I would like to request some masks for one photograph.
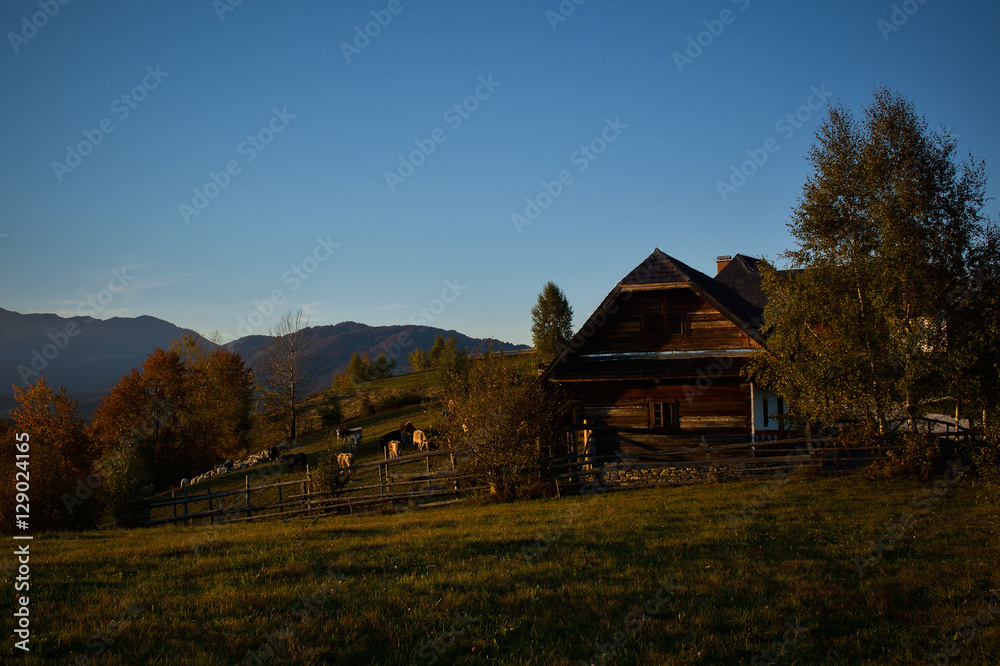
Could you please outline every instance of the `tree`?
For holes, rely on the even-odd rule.
[[[87,433],[104,453],[123,459],[129,448],[140,449],[144,460],[148,460],[153,481],[158,486],[172,485],[180,478],[193,476],[245,448],[253,402],[254,377],[239,355],[223,349],[210,350],[203,347],[197,338],[187,336],[171,345],[170,351],[156,349],[147,358],[140,370],[133,369],[107,394],[93,416]]]
[[[749,375],[783,395],[791,413],[801,422],[850,420],[872,434],[886,433],[893,421],[922,415],[926,398],[940,397],[942,378],[948,374],[948,320],[957,314],[948,294],[978,292],[974,267],[991,228],[982,215],[985,181],[982,163],[956,161],[957,145],[947,131],[931,132],[908,100],[891,90],[879,88],[860,123],[843,107],[832,108],[807,156],[812,167],[789,227],[798,247],[783,253],[792,271],[779,271],[767,264],[762,270],[762,288],[769,299],[763,315],[768,348],[752,358]]]
[[[392,378],[394,370],[397,364],[395,359],[391,359],[384,353],[380,353],[371,367],[371,379],[383,379]]]
[[[564,441],[564,431],[559,427],[568,404],[555,388],[540,381],[532,368],[492,351],[469,360],[465,373],[446,374],[444,385],[445,398],[450,407],[443,424],[443,438],[456,452],[464,469],[473,472],[479,480],[489,485],[492,496],[504,500],[513,499],[521,487],[532,480],[539,470],[539,460]]]
[[[545,363],[552,361],[559,352],[567,345],[573,334],[572,325],[573,312],[564,293],[554,282],[548,282],[538,296],[537,304],[531,309],[532,323],[531,328],[533,343],[541,361]]]
[[[413,371],[423,370],[431,367],[431,362],[429,354],[424,350],[416,347],[408,356],[408,361]]]
[[[467,372],[468,362],[468,350],[464,348],[458,350],[457,342],[453,337],[449,337],[443,344],[438,355],[437,364],[441,371],[443,377],[447,379],[449,376],[456,377],[461,377]]]
[[[69,398],[64,388],[54,391],[46,385],[45,377],[39,377],[36,383],[21,387],[14,385],[14,398],[18,405],[12,412],[15,433],[28,434],[29,454],[28,463],[18,471],[25,471],[30,479],[30,524],[32,529],[50,529],[93,526],[98,512],[93,502],[83,507],[71,507],[64,504],[63,496],[73,496],[79,484],[86,484],[88,476],[93,473],[98,453],[84,433],[84,420],[76,416],[78,402]],[[18,468],[6,467],[2,473],[12,475]],[[12,437],[2,443],[6,451],[13,441]]]
[[[338,427],[343,420],[343,412],[342,403],[339,395],[334,391],[328,391],[318,409],[318,413],[324,426],[329,427]]]
[[[359,383],[370,381],[373,377],[373,369],[372,364],[368,358],[366,353],[362,355],[355,351],[349,362],[347,370],[347,374],[354,382]]]
[[[308,357],[310,351],[307,331],[308,319],[300,309],[285,314],[269,332],[271,340],[264,346],[259,376],[264,405],[267,410],[273,411],[284,426],[288,441],[295,441],[297,434],[297,421],[302,409],[302,400],[309,388],[309,383],[314,374],[314,368],[310,366]]]
[[[443,336],[438,333],[435,337],[434,343],[428,355],[432,365],[438,365],[440,361],[441,356],[445,349],[445,340]]]

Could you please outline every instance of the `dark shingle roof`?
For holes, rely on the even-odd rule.
[[[761,288],[761,278],[758,268],[760,263],[759,259],[738,254],[716,275],[715,282],[729,292],[727,296],[731,309],[755,329],[759,329],[763,312],[767,299]]]

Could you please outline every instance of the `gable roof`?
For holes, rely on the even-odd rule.
[[[738,254],[719,274],[724,280],[714,279],[668,255],[657,248],[641,263],[620,280],[565,347],[545,369],[542,374],[543,379],[548,378],[554,370],[577,352],[591,335],[601,318],[605,318],[617,299],[625,292],[671,286],[689,288],[714,307],[754,340],[763,345],[764,341],[760,333],[760,315],[763,310],[763,295],[759,287],[758,260]]]

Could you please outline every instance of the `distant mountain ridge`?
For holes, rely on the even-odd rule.
[[[53,314],[23,314],[0,308],[0,416],[13,406],[11,385],[22,386],[44,375],[49,387],[64,386],[70,394],[81,401],[81,412],[88,416],[100,402],[100,395],[109,390],[134,367],[138,369],[155,347],[167,348],[172,341],[191,331],[151,316],[102,320],[81,316],[66,318]],[[397,360],[397,372],[409,370],[408,355],[415,348],[430,349],[436,335],[454,337],[459,348],[484,351],[491,343],[501,351],[517,351],[528,347],[487,339],[473,338],[452,330],[411,325],[371,326],[355,322],[343,322],[335,325],[309,327],[307,331],[309,358],[316,370],[309,392],[329,387],[334,377],[345,369],[353,352],[366,353],[373,359],[382,351]],[[261,352],[269,337],[262,335],[251,335],[227,343],[224,347],[240,354],[251,368],[259,362]]]
[[[416,348],[430,350],[437,335],[454,338],[458,347],[474,351],[487,350],[492,343],[495,349],[507,352],[528,349],[527,345],[517,345],[493,339],[474,338],[452,330],[413,325],[373,326],[350,321],[334,325],[317,326],[307,329],[306,346],[316,371],[311,391],[329,387],[335,376],[345,370],[354,352],[366,353],[373,362],[380,352],[397,361],[396,373],[410,371],[408,354]],[[270,339],[266,336],[252,335],[228,343],[223,347],[238,352],[252,368],[259,361],[264,345]]]

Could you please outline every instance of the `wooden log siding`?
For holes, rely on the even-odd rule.
[[[666,289],[666,294],[662,292],[635,292],[629,300],[622,304],[618,312],[610,316],[606,324],[598,329],[580,350],[580,354],[621,351],[691,351],[709,349],[755,348],[760,346],[740,330],[738,326],[689,289]],[[671,333],[671,319],[684,321],[684,333]]]
[[[678,405],[681,434],[699,432],[706,434],[749,434],[751,426],[750,386],[734,378],[721,378],[705,388],[699,388],[694,383],[616,382],[583,382],[573,385],[571,389],[578,400],[577,423],[582,424],[584,420],[595,428],[608,427],[623,429],[652,429],[651,408],[652,403],[674,403]]]

